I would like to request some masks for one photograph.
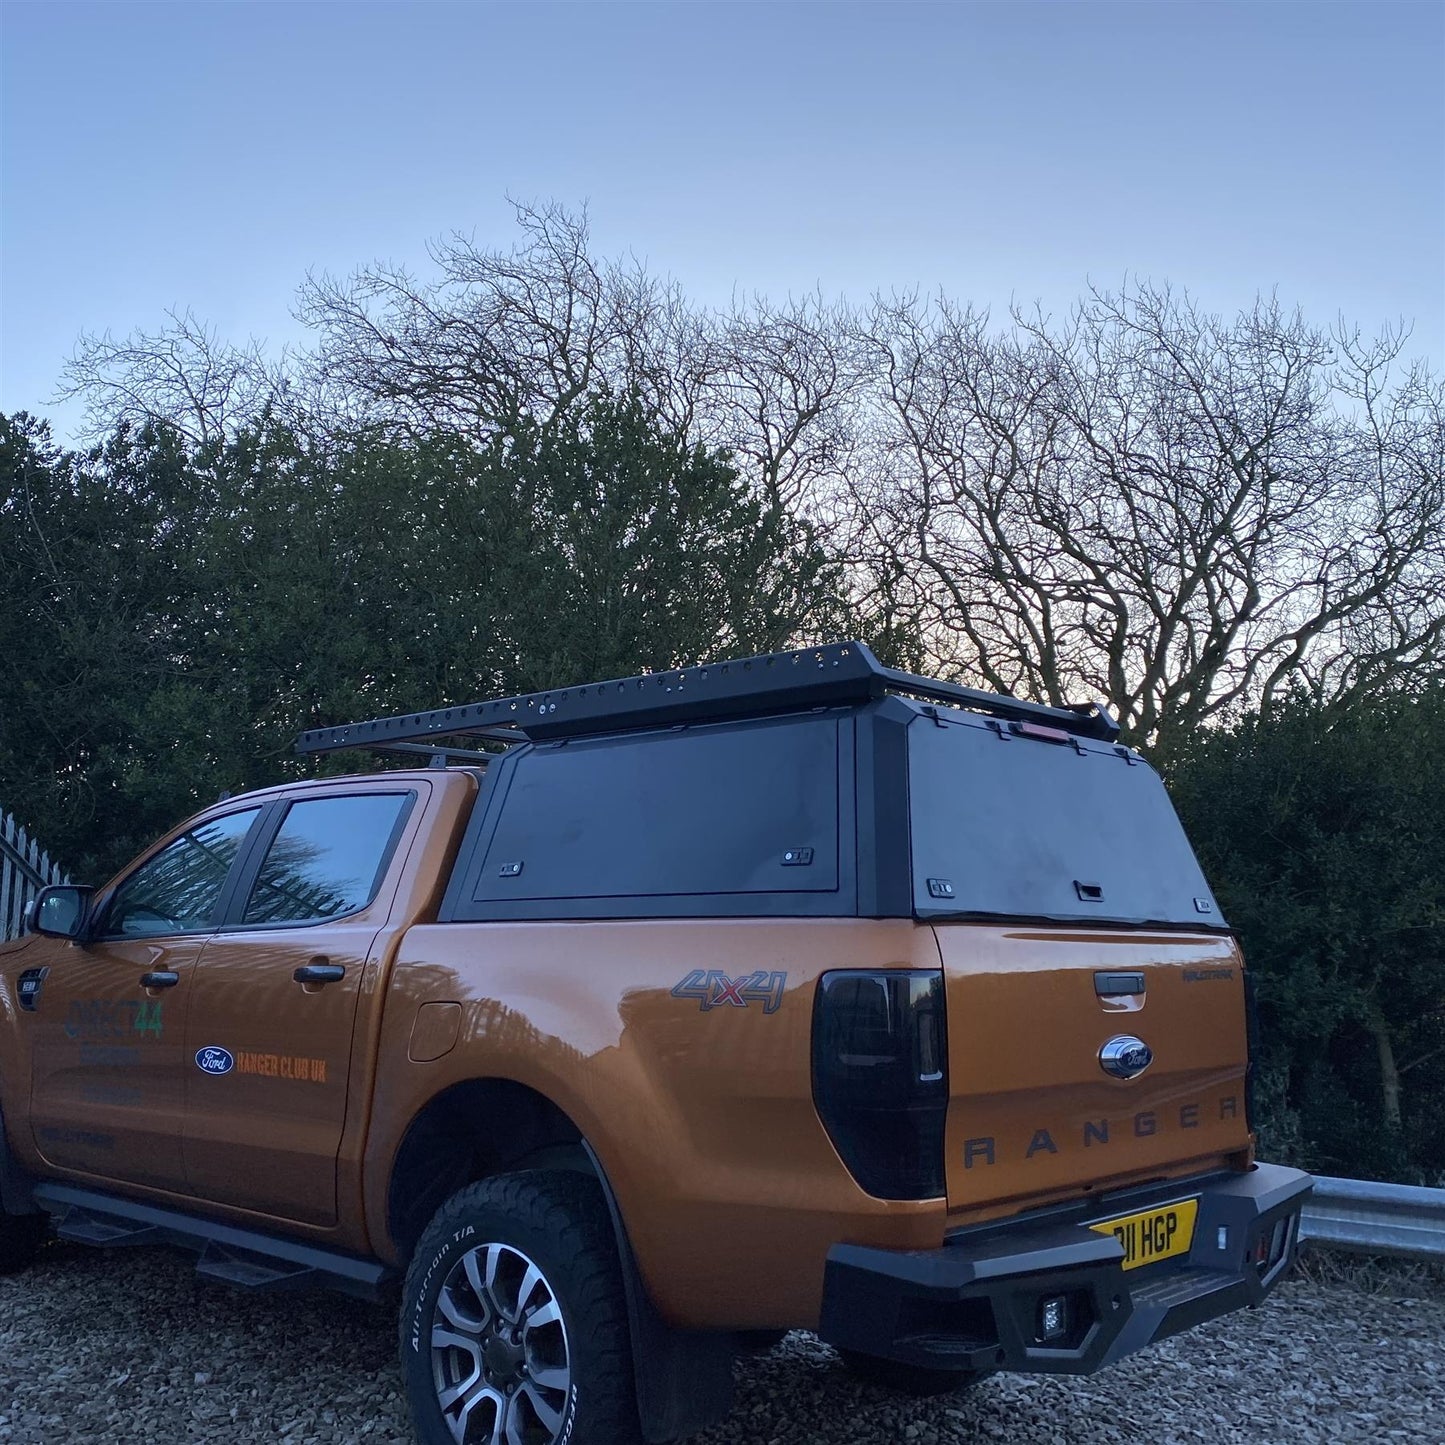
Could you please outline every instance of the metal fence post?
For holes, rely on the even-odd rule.
[[[0,811],[0,942],[18,937],[22,930],[25,908],[42,887],[67,881],[63,871],[25,830],[12,815]]]

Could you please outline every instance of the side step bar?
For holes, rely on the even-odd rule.
[[[397,1272],[389,1266],[357,1255],[290,1240],[67,1184],[43,1183],[34,1187],[34,1202],[55,1217],[58,1237],[97,1246],[170,1244],[198,1251],[197,1271],[202,1275],[245,1287],[281,1289],[322,1285],[365,1299],[379,1299]]]

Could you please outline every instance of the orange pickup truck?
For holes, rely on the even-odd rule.
[[[197,1249],[201,1273],[259,1289],[319,1282],[364,1295],[400,1290],[402,1364],[420,1441],[609,1445],[680,1438],[728,1412],[734,1353],[791,1326],[817,1330],[855,1368],[903,1390],[953,1390],[997,1370],[1089,1373],[1192,1324],[1262,1300],[1294,1259],[1307,1175],[1253,1161],[1246,970],[1159,780],[1098,707],[1049,708],[889,670],[855,642],[316,730],[298,740],[303,754],[367,748],[426,765],[292,784],[223,800],[176,828],[105,887],[45,889],[24,938],[0,947],[0,1266],[21,1268],[50,1232],[100,1245],[167,1241]]]

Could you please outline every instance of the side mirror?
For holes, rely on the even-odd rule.
[[[58,885],[42,888],[28,910],[30,927],[36,932],[46,936],[75,939],[81,935],[86,920],[87,908],[94,890],[87,886]]]

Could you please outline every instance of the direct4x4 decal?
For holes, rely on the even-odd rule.
[[[67,1038],[85,1040],[124,1039],[134,1034],[149,1035],[158,1041],[163,1035],[163,1006],[161,1000],[131,999],[84,999],[71,1001],[63,1025]]]
[[[760,970],[733,979],[722,971],[694,969],[670,991],[673,997],[699,1000],[700,1010],[705,1012],[720,1006],[746,1007],[752,1002],[762,1002],[764,1014],[771,1014],[780,1007],[787,978],[786,972]]]

